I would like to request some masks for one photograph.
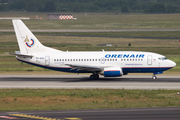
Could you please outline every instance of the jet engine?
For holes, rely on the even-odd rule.
[[[120,67],[108,67],[103,69],[105,70],[100,73],[100,74],[105,76],[103,77],[116,77],[124,75],[123,74],[122,68]]]

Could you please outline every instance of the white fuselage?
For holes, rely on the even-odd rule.
[[[80,71],[72,70],[72,68],[67,65],[71,64],[76,65],[92,66],[96,66],[104,68],[109,67],[118,67],[122,68],[123,73],[145,73],[143,72],[151,73],[168,70],[176,65],[173,61],[167,59],[163,59],[166,57],[164,56],[159,54],[148,52],[127,51],[112,51],[92,52],[63,52],[59,51],[61,52],[51,53],[40,53],[32,54],[35,56],[31,58],[27,57],[18,57],[19,60],[32,64],[42,67],[59,71],[72,72],[79,72],[77,73],[85,72],[89,72],[87,71]]]

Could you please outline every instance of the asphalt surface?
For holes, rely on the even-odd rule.
[[[59,110],[39,111],[24,111],[4,112],[0,112],[0,118],[1,120],[1,116],[11,117],[15,117],[13,118],[16,119],[22,120],[20,119],[29,120],[37,119],[52,120],[153,120],[180,120],[180,107],[163,107],[161,108],[130,108],[110,109],[102,109],[82,110]]]
[[[150,76],[126,76],[115,78],[106,78],[102,77],[98,80],[89,80],[88,75],[0,75],[0,88],[104,88],[121,89],[122,87],[126,89],[165,89],[163,88],[170,89],[180,89],[180,76],[158,76],[158,80],[152,80]],[[0,112],[0,120],[12,119],[25,120],[36,120],[40,119],[47,120],[153,120],[180,120],[180,107],[164,107],[160,108],[131,108],[109,109],[102,109],[80,110],[58,110],[36,111],[16,111]]]
[[[0,75],[0,89],[5,88],[33,88],[31,89],[43,88],[62,89],[62,88],[69,89],[73,89],[77,88],[82,89],[88,89],[86,88],[92,89],[96,88],[113,89],[180,89],[180,76],[158,76],[157,74],[157,79],[155,80],[152,79],[152,76],[138,76],[128,75],[121,77],[109,78],[105,78],[102,76],[97,80],[91,80],[89,79],[89,75]]]
[[[118,32],[133,31],[180,31],[180,29],[31,29],[32,32]],[[0,32],[14,32],[14,29],[0,29]]]

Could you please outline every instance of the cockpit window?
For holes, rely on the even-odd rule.
[[[165,57],[163,58],[161,59],[163,60],[167,60],[167,58]]]
[[[165,57],[161,57],[157,59],[161,60],[167,60],[167,58]]]

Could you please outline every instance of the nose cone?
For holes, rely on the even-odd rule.
[[[176,65],[177,64],[173,61],[170,61],[170,63],[171,67],[175,67]]]

